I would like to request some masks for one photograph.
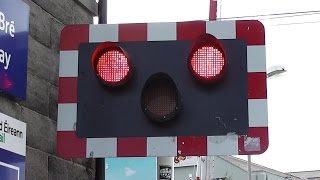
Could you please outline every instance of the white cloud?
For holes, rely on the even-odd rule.
[[[124,170],[125,170],[125,174],[127,177],[132,176],[136,173],[136,171],[128,167],[125,167]]]

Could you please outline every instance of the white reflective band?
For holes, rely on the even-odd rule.
[[[213,155],[229,155],[233,154],[234,155],[239,154],[238,149],[238,135],[234,134],[229,134],[225,136],[207,136],[207,154],[208,156]]]
[[[177,137],[148,137],[147,140],[147,156],[176,156],[177,154]]]
[[[116,24],[100,24],[98,25],[90,25],[89,28],[89,42],[107,42],[105,41],[117,42],[118,40],[118,32],[119,26]]]
[[[267,103],[267,99],[249,99],[248,102],[248,109],[249,123],[249,127],[268,127],[268,114]]]
[[[206,24],[206,33],[211,34],[217,38],[218,39],[236,39],[236,21],[207,21]]]
[[[93,158],[91,157],[98,158],[113,157],[117,157],[117,138],[89,138],[87,139],[86,156],[88,158]]]
[[[60,51],[60,62],[59,67],[60,65],[59,72],[59,77],[77,77],[78,75],[78,51]]]
[[[248,72],[266,72],[266,50],[265,45],[257,45],[255,46],[247,46],[247,62]]]
[[[58,116],[57,131],[75,131],[75,126],[77,115],[77,104],[75,103],[67,103],[65,104],[58,104]]]
[[[147,40],[150,41],[163,41],[176,40],[177,36],[176,23],[148,23],[147,26]]]

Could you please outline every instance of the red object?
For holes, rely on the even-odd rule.
[[[225,64],[225,60],[222,53],[217,49],[215,47],[211,47],[207,46],[208,47],[203,47],[195,52],[191,60],[191,65],[194,72],[198,76],[202,78],[208,79],[217,77],[221,72]]]
[[[266,73],[264,72],[260,72],[256,73],[248,73],[248,99],[266,99],[267,97],[266,77]]]
[[[217,18],[217,0],[210,0],[210,4],[209,15],[209,20],[216,20]]]
[[[264,27],[262,23],[258,21],[248,20],[238,20],[240,21],[236,21],[236,33],[237,39],[242,39],[246,40],[248,46],[249,45],[265,45],[265,34]]]
[[[126,41],[147,41],[147,24],[143,23],[139,24],[120,24],[119,27],[119,42]]]
[[[75,77],[60,77],[59,80],[59,88],[58,99],[58,103],[76,103],[77,101],[77,78]]]
[[[74,131],[58,131],[57,134],[57,153],[61,156],[65,158],[70,158],[74,157],[85,158],[86,156],[86,139],[80,139],[76,136],[76,132]]]
[[[89,40],[89,25],[68,25],[70,26],[66,26],[61,32],[60,39],[60,51],[65,50],[78,50],[79,44],[82,43],[87,43]]]
[[[178,152],[176,153],[180,156],[193,156],[191,155],[198,156],[207,156],[207,136],[178,136],[177,139],[177,146]]]
[[[98,60],[96,66],[97,72],[100,77],[107,83],[116,83],[120,82],[125,79],[129,74],[130,68],[129,66],[128,59],[125,55],[125,54],[119,51],[115,50],[110,50],[101,55]]]
[[[106,43],[102,43],[96,48],[91,57],[91,60],[92,66],[97,76],[102,82],[108,86],[118,86],[122,85],[128,81],[130,77],[131,73],[132,66],[127,56],[123,50],[116,44],[118,43],[108,42],[104,42]]]
[[[193,40],[197,38],[199,36],[206,33],[206,22],[204,21],[196,21],[192,22],[178,22],[177,25],[177,40]]]
[[[143,137],[141,138],[117,138],[117,157],[143,157],[147,156],[147,138]]]
[[[193,45],[193,47],[189,56],[189,68],[191,72],[195,77],[197,79],[203,82],[212,82],[220,79],[223,77],[227,62],[226,60],[224,51],[218,39],[213,36],[208,34],[203,35],[199,36]]]

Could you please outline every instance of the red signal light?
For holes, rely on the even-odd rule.
[[[127,57],[121,52],[114,50],[110,50],[101,55],[98,60],[97,65],[97,72],[100,77],[105,81],[109,83],[114,83],[119,82],[124,79],[128,74],[130,69],[129,66]]]
[[[188,62],[190,70],[197,80],[204,82],[211,82],[220,79],[223,75],[226,68],[227,61],[226,60],[224,51],[218,39],[211,35],[206,34],[199,37],[196,41],[189,56],[189,60]]]
[[[118,86],[124,84],[130,78],[131,70],[132,68],[128,58],[125,53],[124,53],[120,47],[116,46],[112,43],[104,43],[97,48],[93,55],[92,59],[93,67],[99,79],[104,83],[109,86]]]

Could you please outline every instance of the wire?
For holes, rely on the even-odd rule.
[[[292,15],[288,17],[292,17],[305,15],[309,15],[320,14],[320,10],[314,10],[312,11],[305,11],[293,12],[281,13],[265,14],[258,15],[242,16],[235,17],[219,18],[222,20],[235,19],[250,18],[263,17],[274,16],[278,16],[283,17],[287,15]]]
[[[308,22],[304,22],[290,23],[276,24],[270,26],[279,26],[290,25],[294,25],[309,24],[320,23],[320,21],[312,21]]]
[[[257,20],[264,20],[275,19],[286,18],[297,17],[301,16],[316,15],[320,15],[320,13],[314,13],[310,14],[301,14],[291,15],[287,15],[276,17],[264,18],[260,18]]]
[[[318,15],[320,15],[320,10],[311,10],[309,11],[299,11],[295,12],[279,13],[264,14],[260,15],[246,16],[236,17],[222,18],[216,20],[223,20],[240,19],[247,18],[264,17],[268,17],[266,18],[260,18],[255,20],[268,20],[272,19],[289,18],[301,16]],[[286,23],[270,25],[273,26],[282,26],[307,24],[318,23],[320,23],[320,21],[312,21],[308,22],[304,22]],[[222,0],[221,0],[219,4],[220,4],[220,8],[219,6],[220,11],[219,13],[221,18],[222,15]],[[271,16],[277,16],[275,17],[269,17]]]
[[[264,14],[258,15],[244,16],[240,16],[223,18],[219,18],[219,20],[228,20],[245,19],[249,19],[253,18],[256,20],[268,20],[272,19],[291,18],[296,17],[303,16],[320,15],[320,10],[313,10],[311,11],[306,11],[290,12],[282,13]],[[307,24],[316,23],[320,23],[320,21],[311,21],[307,22],[295,22],[291,23],[275,24],[270,26],[277,26],[292,25]],[[257,18],[259,17],[266,17],[264,18]],[[221,9],[220,12],[221,14]],[[207,20],[209,19],[204,19]]]
[[[299,11],[295,12],[277,13],[266,14],[247,16],[234,17],[222,18],[218,19],[221,20],[231,20],[249,18],[264,17],[268,17],[266,18],[259,18],[255,20],[267,20],[272,19],[289,18],[301,16],[318,15],[320,15],[320,10],[311,10],[309,11]],[[316,23],[320,23],[320,21],[312,21],[308,22],[301,22],[291,23],[275,24],[270,26],[277,26],[294,25],[307,24]],[[220,8],[220,18],[222,14],[222,0],[221,0],[219,10]],[[277,17],[272,17],[272,16],[276,16]]]

